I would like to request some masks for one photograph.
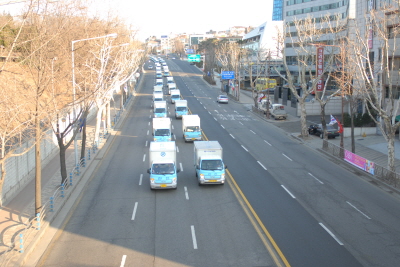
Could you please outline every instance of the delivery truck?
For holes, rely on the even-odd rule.
[[[167,81],[165,85],[167,88],[169,84],[175,83],[173,77],[169,76],[171,77],[166,77]]]
[[[162,92],[153,92],[153,102],[160,101],[164,101],[164,97]]]
[[[185,142],[192,141],[201,141],[202,139],[202,133],[200,125],[200,117],[196,114],[192,114],[194,115],[183,115],[182,118],[182,125],[183,137],[185,141]]]
[[[175,89],[170,91],[170,95],[171,103],[175,103],[176,100],[180,100],[181,99],[180,95],[180,91],[179,89]]]
[[[159,85],[155,85],[153,91],[154,92],[161,92],[162,94],[163,90],[163,87]]]
[[[172,83],[168,84],[168,94],[170,95],[171,94],[171,90],[173,90],[177,89],[177,87],[175,83]]]
[[[154,104],[154,117],[157,118],[166,118],[167,116],[167,105],[166,101],[155,101]]]
[[[150,189],[177,189],[177,174],[181,169],[177,168],[176,159],[176,146],[174,140],[169,142],[151,142],[149,150],[149,168],[147,171],[150,175]]]
[[[171,119],[169,118],[154,118],[152,119],[153,133],[152,131],[153,137],[153,141],[160,142],[170,141],[172,140],[171,123]]]
[[[210,184],[225,184],[225,171],[226,167],[223,162],[223,150],[218,141],[194,141],[194,163],[199,185]]]
[[[157,78],[156,81],[155,85],[158,86],[164,87],[163,86],[163,79],[161,78]]]
[[[176,100],[175,103],[175,118],[182,118],[183,115],[187,115],[188,113],[187,100]]]

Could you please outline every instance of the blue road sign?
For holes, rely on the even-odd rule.
[[[235,75],[234,71],[222,71],[221,76],[221,78],[226,80],[229,79],[235,79]]]

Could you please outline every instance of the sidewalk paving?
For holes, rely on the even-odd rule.
[[[26,252],[20,253],[21,250],[26,250],[29,244],[30,239],[37,238],[39,231],[35,232],[30,231],[29,236],[24,235],[24,244],[22,248],[20,245],[20,235],[27,228],[32,229],[37,227],[36,221],[30,226],[29,222],[35,217],[35,179],[31,179],[29,183],[9,201],[3,205],[0,210],[0,235],[1,239],[0,246],[0,266],[19,266]],[[42,166],[42,190],[41,194],[42,200],[42,207],[46,206],[49,210],[49,205],[50,198],[60,187],[61,179],[59,153],[55,154],[46,165]],[[56,216],[61,208],[60,205],[64,205],[68,197],[66,188],[66,198],[55,201],[54,213],[50,213],[46,209],[47,214],[45,220],[39,226],[43,227],[44,223],[49,223],[50,217]],[[74,149],[72,145],[66,152],[67,175],[73,170],[75,163]],[[95,130],[96,116],[93,116],[93,118],[89,119],[87,125],[87,143],[91,142]],[[111,118],[117,117],[122,109],[120,105],[120,98],[118,94],[114,101],[118,104],[111,107]],[[81,180],[84,173],[88,168],[91,162],[87,161],[87,167],[82,170],[82,174],[74,180],[74,186]],[[78,152],[80,152],[80,133],[78,136]],[[69,190],[68,195],[74,190]]]

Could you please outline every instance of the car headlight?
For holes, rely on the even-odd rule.
[[[157,141],[156,137],[155,139],[154,137],[154,141]]]
[[[204,180],[204,174],[200,174],[200,179],[203,180]]]
[[[221,179],[225,179],[225,173],[224,173],[222,174],[221,175]]]
[[[150,183],[153,184],[154,184],[154,178],[150,178]]]
[[[172,177],[172,183],[176,183],[177,179],[175,176],[173,179]]]

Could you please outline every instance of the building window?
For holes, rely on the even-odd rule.
[[[388,36],[389,39],[398,38],[399,31],[399,27],[398,26],[400,25],[393,25],[387,28]]]

